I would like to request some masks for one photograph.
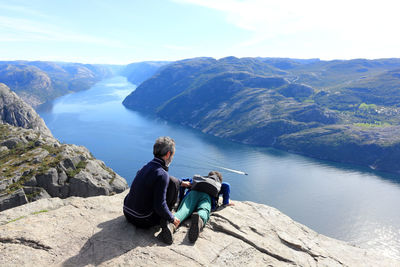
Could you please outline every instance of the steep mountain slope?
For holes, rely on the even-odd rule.
[[[15,126],[38,131],[45,135],[52,136],[50,131],[45,124],[42,118],[27,104],[23,101],[13,92],[4,84],[0,83],[0,122],[9,124]]]
[[[145,89],[136,90],[131,93],[132,97],[128,96],[123,102],[124,105],[128,107],[133,106],[140,108],[140,109],[152,112],[166,101],[188,88],[186,86],[190,84],[194,78],[193,74],[206,67],[211,65],[215,60],[210,58],[200,58],[195,60],[187,61],[183,65],[179,63],[174,63],[163,69],[152,77],[142,83],[139,87]],[[141,105],[140,102],[144,99],[153,99],[153,101],[146,101],[145,105]],[[162,87],[162,91],[158,90]],[[183,81],[183,84],[179,83]]]
[[[32,106],[35,107],[57,97],[68,93],[87,89],[100,80],[111,75],[111,70],[105,66],[74,63],[46,62],[36,61],[4,61],[0,63],[0,82],[4,83],[14,91],[26,102]]]
[[[304,61],[284,59],[229,58],[217,60],[210,58],[198,58],[171,63],[141,85],[122,102],[126,107],[155,114],[167,120],[186,125],[214,135],[249,144],[272,146],[324,159],[360,164],[387,171],[400,172],[400,166],[394,159],[399,156],[398,151],[400,117],[392,115],[399,112],[397,97],[400,97],[400,82],[397,69],[400,60],[387,60],[322,61],[316,60]],[[336,138],[340,139],[340,147],[343,153],[338,153]],[[337,125],[335,132],[328,130],[333,125]],[[385,142],[381,142],[379,135],[382,131]],[[320,132],[324,132],[324,139],[318,138]],[[374,146],[381,152],[374,154]],[[347,151],[352,158],[343,156]],[[367,78],[363,78],[366,73],[371,73]],[[368,71],[360,71],[364,67]]]
[[[103,162],[96,159],[86,148],[73,145],[62,144],[54,138],[44,122],[35,111],[4,84],[0,84],[0,211],[34,201],[41,198],[79,196],[85,197],[99,195],[107,195],[125,190],[128,186],[125,180],[106,166]]]
[[[283,75],[288,74],[258,60],[249,58],[241,59],[231,57],[219,60],[204,58],[181,61],[171,64],[141,85],[124,100],[123,104],[130,108],[155,113],[166,119],[188,125],[216,135],[234,139],[250,129],[273,126],[280,134],[326,124],[336,123],[339,119],[339,115],[334,112],[317,106],[311,101],[304,101],[314,94],[314,89],[304,85],[289,82]],[[276,135],[272,134],[270,138],[263,140],[265,145],[273,143]]]

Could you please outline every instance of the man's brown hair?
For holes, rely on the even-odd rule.
[[[221,183],[222,183],[223,179],[222,178],[222,174],[220,172],[216,171],[210,171],[208,175],[209,176],[213,176],[213,175],[217,176]]]

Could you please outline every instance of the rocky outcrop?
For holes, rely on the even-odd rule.
[[[45,124],[42,118],[34,111],[32,107],[27,104],[22,100],[4,84],[0,83],[0,122],[9,124],[15,126],[34,130],[39,131],[43,134],[47,135],[52,136],[50,131]]]
[[[321,235],[298,223],[271,207],[250,202],[236,202],[235,206],[222,209],[212,214],[209,222],[194,245],[188,242],[188,222],[184,222],[174,236],[174,243],[170,246],[163,244],[158,236],[160,231],[157,227],[146,230],[136,228],[125,220],[121,207],[126,192],[109,197],[103,196],[83,199],[75,197],[63,200],[58,198],[41,200],[0,213],[0,265],[37,266],[175,266],[347,266],[399,266],[400,262],[383,256],[374,251],[358,248],[337,240]]]
[[[0,84],[0,211],[28,203],[43,198],[56,197],[65,198],[71,196],[79,196],[84,197],[100,195],[107,195],[121,192],[128,187],[126,181],[105,165],[103,161],[96,160],[86,148],[73,145],[62,144],[54,138],[44,122],[34,110],[22,100],[4,84]]]
[[[124,191],[128,186],[125,180],[105,165],[102,161],[95,159],[85,147],[63,144],[51,136],[43,134],[37,131],[25,129],[4,124],[0,124],[0,211],[44,198],[55,197],[66,198],[70,196],[78,196],[85,197],[101,195],[108,195]]]
[[[3,193],[0,197],[0,211],[8,209],[28,203],[28,202],[27,198],[23,189],[17,189],[16,191],[9,193]]]

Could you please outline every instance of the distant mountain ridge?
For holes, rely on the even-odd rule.
[[[161,69],[153,76],[144,82],[123,101],[124,105],[129,108],[157,115],[167,120],[186,125],[213,135],[248,144],[271,146],[323,159],[353,163],[391,172],[400,172],[400,163],[395,159],[400,157],[399,147],[400,125],[400,104],[397,100],[400,96],[400,59],[365,60],[361,59],[344,61],[299,60],[272,58],[241,58],[229,57],[218,60],[211,58],[197,58],[174,62]],[[346,150],[351,156],[345,157]]]
[[[35,108],[40,105],[59,96],[69,93],[89,89],[95,83],[103,79],[112,75],[112,69],[102,65],[97,65],[74,63],[35,61],[0,61],[0,82],[5,84],[15,92],[26,102]]]
[[[171,62],[165,61],[146,61],[144,62],[140,62],[132,63],[127,65],[121,70],[119,74],[123,76],[127,77],[128,81],[132,83],[132,84],[139,85],[145,80],[149,78],[153,75],[162,67],[170,63]]]
[[[25,102],[35,108],[60,96],[70,93],[89,89],[93,85],[103,79],[116,75],[121,75],[126,77],[128,81],[136,85],[140,84],[154,74],[161,68],[171,62],[165,61],[149,61],[132,63],[127,65],[110,65],[88,64],[59,62],[41,61],[0,61],[0,83],[4,83],[20,96]]]

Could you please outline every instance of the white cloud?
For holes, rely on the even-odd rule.
[[[279,38],[295,42],[300,35],[311,37],[318,42],[322,41],[317,39],[329,37],[326,41],[333,42],[352,43],[358,46],[372,44],[385,49],[383,43],[400,44],[400,37],[397,33],[397,28],[400,23],[400,17],[397,13],[400,8],[400,2],[393,0],[365,1],[355,0],[348,1],[342,0],[331,1],[311,0],[222,0],[217,1],[211,0],[172,0],[177,3],[190,4],[220,11],[224,14],[226,21],[239,28],[244,29],[252,33],[252,37],[237,45],[237,47],[249,47]]]

